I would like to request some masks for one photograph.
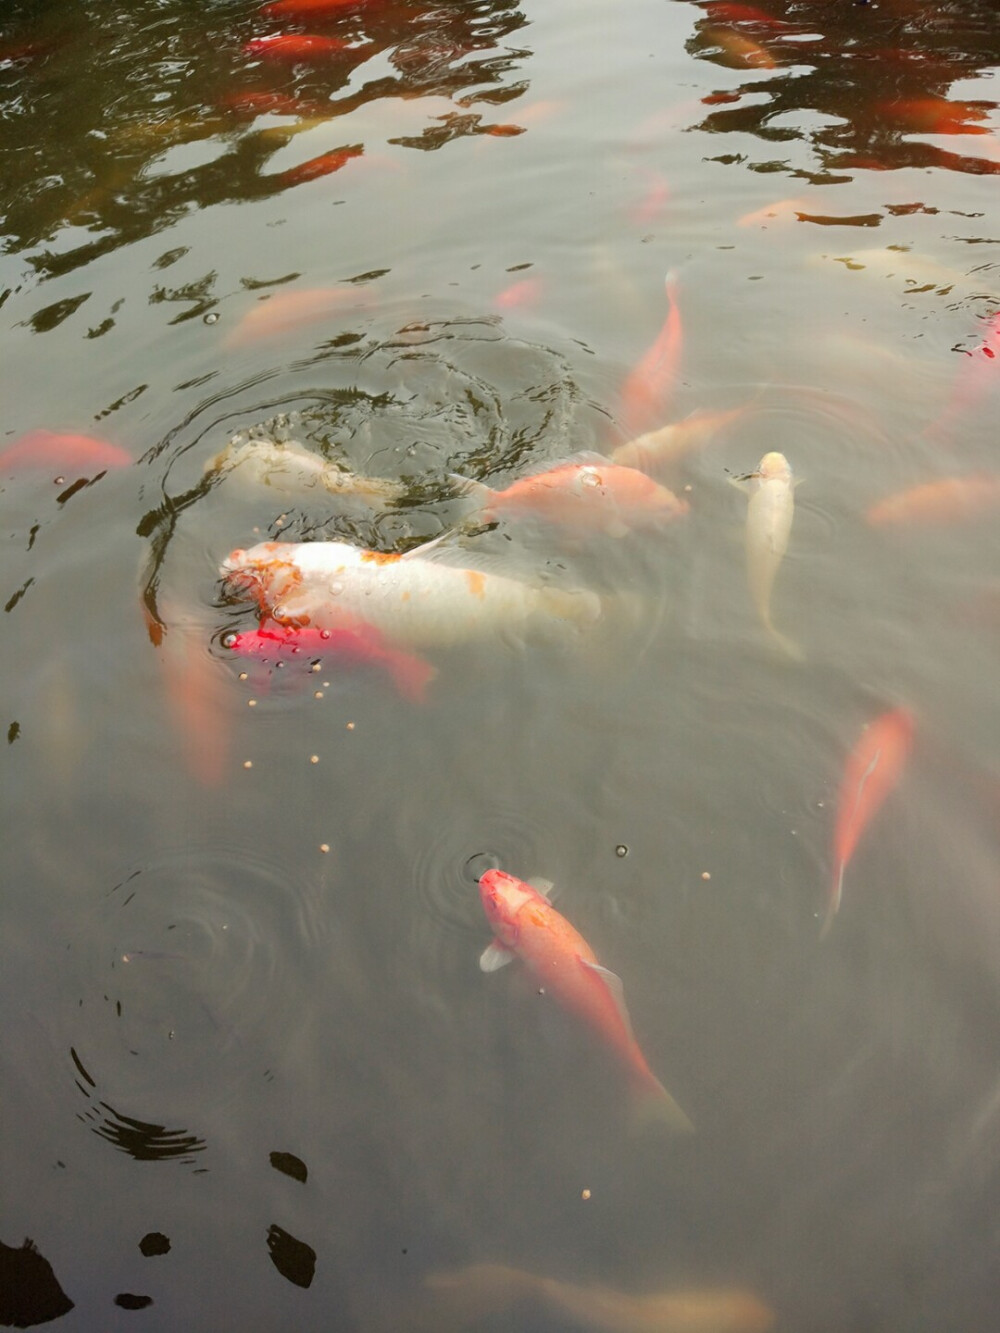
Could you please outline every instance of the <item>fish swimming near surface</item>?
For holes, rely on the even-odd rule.
[[[456,487],[479,501],[483,518],[489,520],[500,517],[534,517],[588,534],[602,532],[619,538],[633,528],[673,519],[688,513],[689,504],[639,470],[614,463],[595,455],[563,463],[543,471],[521,477],[502,490],[453,476]]]
[[[256,303],[240,319],[234,328],[225,338],[225,347],[241,346],[256,341],[283,335],[296,327],[334,317],[349,309],[357,310],[366,303],[357,286],[342,286],[331,288],[317,288],[276,293]]]
[[[265,543],[232,552],[220,569],[231,593],[252,596],[264,614],[284,625],[333,629],[369,624],[396,648],[454,644],[482,636],[530,626],[590,624],[600,616],[601,601],[593,591],[531,584],[493,572],[444,563],[436,558],[440,538],[401,555],[367,550],[341,542]]]
[[[239,657],[268,662],[276,666],[295,660],[311,665],[318,660],[340,664],[377,666],[387,673],[401,696],[415,702],[425,702],[427,686],[437,673],[435,668],[420,656],[393,649],[386,644],[384,636],[371,626],[360,623],[356,626],[333,629],[295,628],[278,625],[228,634],[222,640],[223,646]]]
[[[125,448],[103,440],[75,433],[64,433],[38,428],[25,433],[0,453],[0,475],[30,471],[49,471],[61,474],[65,480],[94,476],[99,472],[130,465],[134,460]]]
[[[373,48],[371,44],[358,45],[343,39],[311,34],[278,34],[251,39],[243,45],[244,54],[295,61],[323,60],[333,57],[365,54]]]
[[[682,322],[676,294],[677,282],[674,274],[668,273],[665,282],[668,312],[658,335],[625,380],[621,394],[621,416],[625,429],[631,434],[637,434],[652,428],[658,420],[662,422],[667,394],[673,386],[678,374],[682,343]]]
[[[241,480],[287,492],[293,492],[317,488],[333,495],[356,497],[372,505],[395,504],[406,495],[406,485],[394,479],[366,477],[340,468],[295,442],[279,443],[266,440],[240,441],[238,437],[206,464],[205,473],[227,476],[235,472]]]
[[[622,1064],[644,1112],[676,1130],[691,1131],[691,1122],[650,1069],[633,1034],[620,977],[601,966],[588,943],[563,916],[554,909],[539,889],[497,869],[487,870],[479,880],[481,902],[495,938],[480,958],[483,971],[494,971],[516,956],[522,960],[533,976],[559,1003],[593,1029]]]
[[[981,516],[1000,508],[1000,473],[977,473],[961,476],[948,477],[917,485],[889,495],[868,508],[865,515],[868,523],[879,528],[914,523],[948,523]]]
[[[844,873],[860,838],[889,794],[896,786],[912,747],[914,731],[913,715],[904,707],[882,713],[868,725],[847,758],[839,792],[833,842],[834,864],[827,911],[821,934],[826,935],[841,904]]]
[[[774,627],[771,614],[771,596],[776,575],[786,551],[794,512],[794,483],[792,470],[785,456],[778,452],[768,452],[761,460],[756,471],[734,481],[738,486],[747,485],[749,497],[745,544],[748,585],[752,600],[762,624],[774,641],[792,658],[801,661],[803,654],[798,645]]]
[[[339,148],[314,157],[296,166],[277,173],[276,179],[284,186],[288,187],[313,180],[337,172],[352,160],[364,155],[363,145],[357,144]]]
[[[775,1325],[775,1313],[753,1291],[737,1287],[681,1287],[636,1295],[602,1285],[579,1284],[542,1276],[506,1265],[486,1262],[429,1274],[424,1282],[429,1297],[426,1323],[421,1321],[417,1328],[431,1328],[430,1320],[436,1317],[435,1333],[478,1325],[485,1317],[530,1303],[576,1328],[594,1330],[598,1333],[767,1333]]]
[[[698,409],[682,419],[645,433],[615,448],[610,455],[612,462],[646,472],[652,472],[711,442],[725,427],[740,419],[749,409],[745,406],[724,410]]]

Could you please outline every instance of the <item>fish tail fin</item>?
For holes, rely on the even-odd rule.
[[[426,703],[426,689],[437,675],[437,668],[418,655],[411,653],[395,653],[385,662],[396,689],[401,696],[417,703]]]
[[[778,647],[792,660],[798,662],[805,662],[805,653],[797,642],[775,628],[772,624],[768,623],[767,627],[769,634]]]
[[[845,861],[839,861],[836,877],[832,884],[826,913],[820,934],[820,939],[824,939],[828,934],[834,919],[839,909],[842,897],[842,889],[845,866]]]
[[[644,1081],[637,1091],[631,1115],[631,1126],[634,1132],[643,1132],[653,1128],[673,1134],[690,1134],[695,1132],[694,1124],[667,1090],[658,1080],[652,1077],[650,1081]]]

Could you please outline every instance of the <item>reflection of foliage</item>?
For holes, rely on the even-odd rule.
[[[378,99],[395,99],[400,129],[408,128],[419,98],[456,99],[525,91],[525,81],[509,82],[529,52],[499,46],[526,21],[515,0],[488,0],[475,6],[422,3],[346,8],[342,15],[324,19],[324,30],[364,46],[365,58],[385,55],[396,74],[357,87],[358,56],[305,65],[247,56],[242,47],[269,23],[241,0],[198,6],[187,0],[139,0],[123,8],[82,0],[57,24],[41,15],[8,28],[0,45],[0,119],[6,150],[0,193],[0,222],[7,250],[35,249],[31,264],[43,277],[67,272],[126,243],[165,228],[193,209],[278,194],[289,182],[265,169],[268,159],[294,136],[296,125],[346,118]],[[59,233],[70,226],[92,234],[68,246]],[[260,126],[257,118],[267,113],[300,120]],[[466,132],[478,132],[478,117],[470,117]],[[353,71],[353,91],[343,93]],[[4,46],[17,58],[3,60]],[[345,144],[361,135],[344,133]]]
[[[861,167],[884,169],[937,167],[978,174],[1000,173],[1000,159],[993,155],[952,152],[915,137],[913,123],[894,113],[894,108],[947,97],[952,84],[1000,63],[1000,37],[995,0],[954,0],[928,5],[921,0],[884,0],[879,5],[831,4],[824,0],[765,0],[752,7],[727,6],[707,0],[688,46],[690,53],[723,66],[754,71],[735,95],[728,89],[703,99],[708,104],[738,102],[743,94],[754,101],[711,111],[697,128],[714,133],[735,131],[773,142],[807,140],[819,160],[820,170],[795,172],[817,182],[833,180],[839,170]],[[752,170],[787,169],[787,163],[757,164]]]

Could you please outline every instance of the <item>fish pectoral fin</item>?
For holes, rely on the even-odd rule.
[[[626,1031],[630,1038],[634,1039],[630,1016],[627,1007],[624,994],[624,987],[620,977],[608,969],[596,963],[591,962],[580,957],[581,966],[601,980],[610,996],[614,1001],[618,1010]]]
[[[550,900],[554,887],[553,881],[546,878],[535,876],[525,881],[540,894],[545,900]]]
[[[514,955],[512,951],[498,940],[493,940],[482,953],[479,962],[480,969],[487,973],[499,970],[513,959]]]
[[[495,492],[485,483],[464,477],[456,473],[447,473],[447,479],[456,493],[456,494],[475,499],[479,503],[485,505],[492,497]]]
[[[728,476],[727,480],[729,484],[744,493],[749,493],[749,482],[753,480],[759,475],[751,473],[738,476]]]

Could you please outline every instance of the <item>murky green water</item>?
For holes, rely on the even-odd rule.
[[[991,323],[1000,304],[1000,24],[993,3],[705,4],[362,3],[310,19],[261,15],[253,3],[9,4],[0,20],[2,671],[4,708],[2,1241],[33,1240],[74,1308],[13,1276],[3,1322],[60,1316],[65,1328],[399,1330],[990,1330],[995,1321],[1000,945],[996,659],[1000,638],[996,438],[1000,353]],[[392,554],[448,532],[440,558],[601,596],[598,624],[550,633],[513,623],[478,639],[420,650],[434,674],[423,703],[405,697],[378,665],[242,662],[222,641],[254,618],[220,583],[221,560],[256,541],[334,539]],[[621,1068],[519,965],[485,976],[477,961],[489,938],[474,877],[487,865],[555,881],[554,904],[621,978],[647,1060],[697,1125],[690,1139],[635,1132]],[[505,487],[527,473],[695,413],[730,414],[655,474],[691,506],[686,516],[616,536],[509,518],[485,525],[450,474]],[[866,725],[897,706],[913,715],[913,748],[848,860],[841,911],[823,940],[841,774]],[[784,655],[762,628],[746,586],[747,498],[729,484],[773,449],[786,455],[801,485],[770,608],[805,660]],[[232,439],[294,441],[336,468],[400,484],[396,503],[255,482],[243,468],[205,471]],[[665,322],[669,271],[682,327],[679,361],[647,422],[632,419],[624,386]],[[275,33],[324,36],[346,49],[286,58],[244,44]],[[932,491],[892,523],[872,506],[911,487],[960,477],[963,492]],[[91,437],[114,452],[31,436],[37,430]]]

